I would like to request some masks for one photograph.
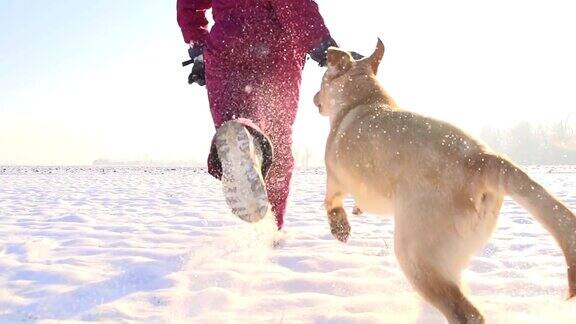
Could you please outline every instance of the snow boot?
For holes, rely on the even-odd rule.
[[[260,221],[270,209],[266,188],[262,172],[263,154],[260,146],[244,125],[235,121],[230,121],[223,124],[217,131],[215,138],[216,150],[222,166],[222,175],[221,179],[225,199],[233,214],[245,221],[252,223]]]

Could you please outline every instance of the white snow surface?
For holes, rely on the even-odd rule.
[[[443,317],[416,294],[399,268],[393,252],[393,220],[372,215],[350,216],[353,233],[348,244],[341,244],[331,237],[323,208],[325,174],[322,169],[298,170],[295,175],[284,234],[276,234],[270,222],[252,226],[237,219],[226,209],[219,183],[199,168],[82,168],[0,167],[0,323],[29,322],[87,322],[284,323],[444,323]],[[566,266],[561,252],[549,234],[524,210],[511,200],[506,199],[497,229],[487,246],[477,255],[464,275],[473,302],[484,311],[489,323],[576,323],[576,301],[565,301],[567,289]],[[576,207],[576,167],[542,167],[529,167],[528,172],[575,211]],[[274,240],[281,241],[280,247],[271,247]]]

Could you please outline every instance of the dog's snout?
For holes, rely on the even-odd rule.
[[[313,100],[315,105],[319,108],[321,107],[320,101],[319,98],[320,93],[318,92],[314,97],[314,99]]]

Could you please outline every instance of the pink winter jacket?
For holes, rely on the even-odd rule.
[[[265,37],[267,33],[274,34],[282,33],[282,38],[296,46],[306,53],[310,51],[330,37],[329,33],[319,12],[317,4],[312,0],[177,0],[177,19],[186,43],[205,44],[217,47],[222,46],[238,46],[227,44],[239,39],[243,41],[235,44],[244,44],[252,39]],[[215,24],[209,33],[206,11],[211,8]]]

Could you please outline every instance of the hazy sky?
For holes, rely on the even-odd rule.
[[[49,0],[0,0],[0,164],[89,164],[98,157],[113,160],[204,160],[213,131],[204,88],[186,85],[188,70],[180,67],[187,54],[175,17],[175,1],[161,0]],[[373,48],[378,35],[384,40],[387,50],[379,77],[397,102],[406,109],[448,120],[475,134],[484,125],[505,126],[521,120],[536,122],[550,122],[568,118],[574,122],[576,109],[576,25],[574,0],[551,0],[545,1],[497,0],[473,1],[452,0],[390,1],[360,0],[351,1],[317,0],[332,35],[344,47],[368,54]],[[312,61],[305,69],[300,109],[295,130],[295,147],[297,151],[310,150],[315,159],[320,159],[329,122],[320,117],[312,103],[312,96],[318,89],[322,71]]]

